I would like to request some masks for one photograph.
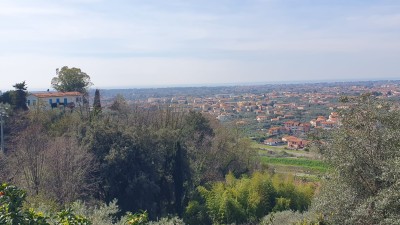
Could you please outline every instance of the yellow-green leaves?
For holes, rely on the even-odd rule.
[[[306,210],[310,203],[315,189],[314,184],[304,183],[299,181],[295,181],[292,177],[278,176],[276,175],[272,177],[266,173],[255,172],[251,177],[243,177],[239,179],[235,178],[232,173],[228,174],[224,182],[217,182],[213,184],[208,188],[202,186],[197,189],[203,199],[205,206],[204,208],[214,224],[225,224],[251,222],[255,222],[272,211],[279,211],[288,209],[301,211]],[[194,203],[189,203],[190,208],[187,208],[186,213],[190,214],[194,213],[201,214],[193,209],[195,204],[197,210],[202,209],[199,202]]]

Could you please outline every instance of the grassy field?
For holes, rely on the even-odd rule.
[[[305,171],[304,170],[308,171],[311,170],[315,172],[319,172],[324,173],[329,169],[327,165],[321,161],[302,158],[289,158],[279,157],[259,156],[261,157],[261,161],[263,164],[272,165],[277,165],[281,166],[281,168],[286,166],[292,168],[288,168],[288,170],[292,170],[298,168],[302,170],[300,171],[295,171],[304,173]]]
[[[268,169],[272,169],[276,173],[289,174],[293,174],[294,176],[303,178],[312,181],[318,181],[322,175],[329,170],[329,166],[320,160],[316,160],[317,156],[313,153],[302,150],[293,150],[285,149],[285,146],[270,146],[254,142],[253,141],[252,147],[257,150],[262,164],[268,167]]]

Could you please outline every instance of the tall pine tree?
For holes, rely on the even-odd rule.
[[[20,110],[18,109],[27,110],[28,108],[26,103],[27,99],[27,94],[26,90],[27,90],[26,82],[24,81],[20,83],[16,83],[16,84],[12,86],[16,89],[14,92],[12,97],[12,101],[15,110]]]

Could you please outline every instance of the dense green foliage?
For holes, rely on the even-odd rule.
[[[288,210],[284,210],[286,211],[283,211],[271,213],[262,219],[259,224],[262,225],[322,225],[326,224],[326,221],[321,214],[316,214],[308,212],[303,212]]]
[[[27,85],[25,81],[16,84],[12,86],[16,89],[15,90],[11,90],[3,93],[0,97],[0,103],[7,104],[11,105],[12,109],[16,111],[22,110],[26,110],[28,109],[26,104],[27,94]]]
[[[11,181],[28,191],[30,205],[36,202],[54,202],[56,209],[80,199],[110,202],[117,198],[119,209],[117,216],[122,216],[126,211],[136,212],[147,210],[150,219],[159,218],[166,215],[175,215],[182,216],[185,207],[198,186],[211,182],[221,180],[230,170],[237,175],[253,172],[256,152],[248,144],[248,140],[228,130],[215,121],[197,112],[177,112],[167,109],[146,110],[129,107],[123,100],[119,98],[118,107],[113,110],[105,110],[100,114],[83,114],[79,112],[66,112],[62,110],[52,110],[46,111],[34,110],[21,114],[16,114],[8,121],[10,142],[14,143],[5,156],[2,179]]]
[[[221,179],[230,170],[240,173],[250,171],[252,165],[248,151],[240,139],[231,144],[229,137],[217,134],[222,127],[212,128],[208,120],[198,113],[192,112],[185,114],[170,111],[142,112],[126,113],[117,111],[117,113],[105,115],[94,123],[92,123],[90,129],[86,131],[86,138],[82,140],[87,144],[95,156],[99,169],[96,173],[96,177],[100,178],[98,197],[108,202],[115,198],[119,200],[119,205],[124,210],[135,211],[146,209],[151,217],[156,215],[175,214],[182,215],[183,206],[196,186],[205,182]],[[216,158],[221,162],[212,162]],[[229,159],[233,162],[225,162]]]
[[[133,214],[129,213],[127,215],[127,219],[126,224],[129,225],[143,225],[147,223],[148,221],[148,216],[147,212],[143,212],[141,213],[137,213]]]
[[[14,91],[7,91],[3,93],[0,96],[0,103],[7,104],[12,104],[12,95]]]
[[[51,221],[55,221],[51,224],[58,225],[91,225],[90,221],[83,217],[75,214],[69,209],[60,211],[51,219],[50,216],[46,216],[39,212],[35,212],[32,208],[28,209],[24,209],[23,206],[26,197],[26,193],[20,189],[12,185],[2,184],[0,187],[0,224],[9,225],[50,225],[50,222]]]
[[[27,93],[26,89],[27,90],[26,82],[24,81],[20,83],[17,83],[13,86],[15,89],[12,96],[12,102],[15,110],[26,110],[28,109],[26,103]]]
[[[100,93],[99,89],[96,89],[95,92],[93,104],[93,110],[96,114],[100,112],[101,112],[102,109],[101,104],[100,97]]]
[[[400,150],[400,110],[391,103],[378,100],[369,95],[364,95],[357,99],[345,99],[353,104],[352,108],[341,113],[341,127],[333,133],[332,140],[320,146],[321,152],[335,170],[323,184],[320,194],[313,204],[313,210],[322,213],[333,224],[400,224],[400,179]]]
[[[81,69],[73,67],[69,69],[66,65],[59,70],[58,68],[56,71],[56,77],[55,77],[51,80],[51,84],[54,89],[61,92],[65,92],[76,91],[81,93],[85,93],[87,92],[87,88],[91,85],[90,76],[86,74],[87,73],[81,71]]]
[[[148,216],[147,212],[137,213],[133,214],[129,212],[119,220],[115,218],[115,214],[119,211],[116,201],[112,202],[109,206],[104,204],[99,207],[92,208],[87,206],[81,202],[74,202],[69,208],[58,211],[51,210],[48,209],[43,212],[35,210],[32,208],[27,208],[24,205],[26,198],[26,193],[22,190],[13,185],[3,184],[0,187],[0,224],[5,225],[89,225],[93,224],[98,225],[142,225],[146,224],[159,225],[157,224],[164,225],[170,224],[172,225],[183,224],[182,220],[175,218],[163,218],[158,221],[148,221]]]
[[[218,182],[214,183],[208,188],[200,186],[198,189],[200,196],[198,200],[190,202],[186,210],[186,215],[188,224],[203,224],[212,222],[214,224],[229,224],[233,223],[240,224],[250,222],[256,222],[264,216],[271,212],[276,211],[289,210],[287,209],[302,211],[306,210],[310,203],[315,189],[314,185],[310,183],[295,182],[293,178],[276,175],[272,176],[266,173],[260,173],[256,172],[250,177],[244,177],[237,179],[231,174],[227,175],[225,182]]]

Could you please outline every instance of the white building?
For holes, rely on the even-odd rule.
[[[82,101],[83,94],[82,94],[78,92],[42,92],[40,93],[32,93],[27,96],[27,104],[28,108],[31,108],[39,106],[49,109],[50,108],[54,108],[59,106],[63,106],[67,107],[72,108],[81,103]]]

